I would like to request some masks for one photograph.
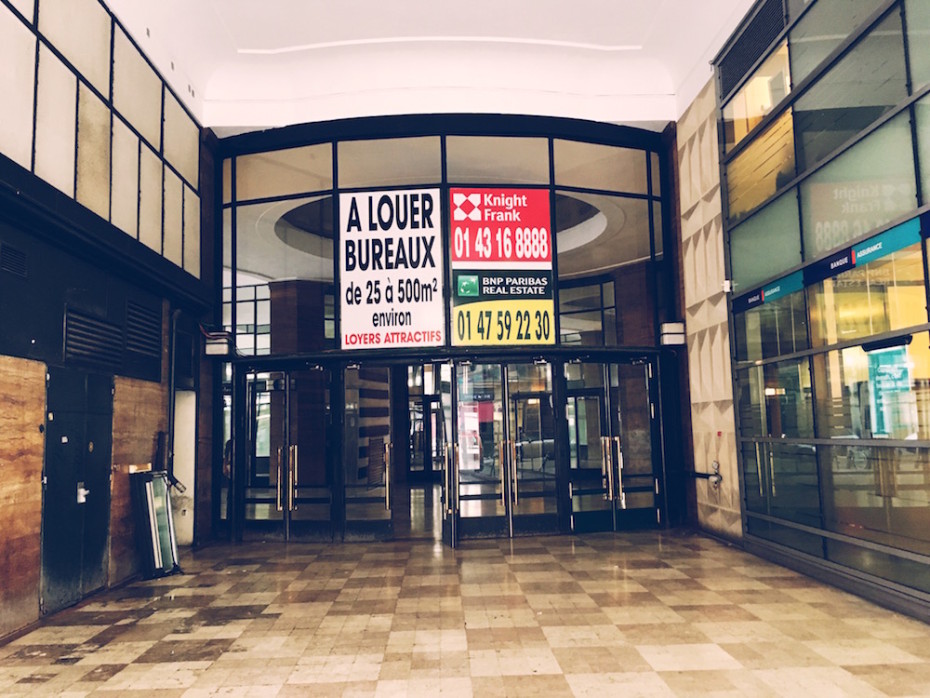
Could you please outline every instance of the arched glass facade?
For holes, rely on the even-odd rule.
[[[413,482],[437,487],[437,528],[451,544],[461,537],[616,527],[619,522],[658,523],[664,469],[659,391],[659,323],[673,319],[674,273],[664,255],[668,240],[663,143],[657,133],[559,119],[439,116],[356,120],[227,139],[223,171],[223,325],[233,335],[238,354],[227,373],[227,436],[237,470],[223,508],[242,527],[283,528],[285,535],[393,535],[406,526],[432,526],[409,516]]]

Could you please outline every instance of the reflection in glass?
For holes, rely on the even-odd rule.
[[[761,133],[725,167],[728,191],[728,212],[731,223],[737,220],[766,201],[793,178],[795,174],[794,138],[792,122],[792,110],[789,108]]]
[[[345,373],[345,416],[343,436],[343,459],[347,521],[366,522],[378,521],[388,523],[391,519],[387,488],[391,464],[391,382],[390,369],[383,367],[364,367],[358,368],[346,368]]]
[[[332,188],[332,144],[314,145],[236,157],[236,201],[285,196],[324,190]]]
[[[908,113],[905,111],[833,160],[804,181],[800,186],[804,237],[805,259],[813,259],[871,231],[913,210],[917,205],[914,163]]]
[[[331,345],[334,337],[333,277],[334,273],[333,246],[333,196],[326,195],[292,200],[246,205],[235,207],[236,222],[237,346],[243,353],[255,354],[309,351]],[[224,214],[224,236],[231,241],[231,217]],[[224,272],[224,285],[232,282]]]
[[[555,225],[559,276],[560,280],[584,276],[647,260],[650,256],[649,221],[649,208],[647,200],[615,196],[570,192],[557,192],[555,205],[556,216]]]
[[[814,436],[811,384],[808,360],[803,359],[767,364],[742,370],[738,373],[740,425],[742,436],[764,436],[778,438],[809,438]]]
[[[807,349],[807,315],[803,290],[764,303],[743,313],[734,315],[735,333],[737,345],[737,360],[741,361],[766,359]]]
[[[836,446],[823,448],[823,466],[828,474],[831,485],[825,492],[830,502],[827,526],[830,530],[923,554],[930,554],[930,450],[923,448],[864,446]]]
[[[456,367],[458,410],[457,418],[459,458],[460,498],[460,513],[463,518],[506,515],[501,497],[502,489],[500,444],[504,441],[503,396],[503,378],[501,366],[497,364],[481,364],[477,365],[460,365]]]
[[[613,282],[561,288],[559,294],[561,344],[573,344],[599,346],[616,344],[617,339],[616,328],[616,314]]]
[[[339,187],[369,187],[374,186],[395,187],[414,184],[422,185],[439,183],[441,179],[441,161],[440,140],[438,136],[339,142],[337,147]]]
[[[796,192],[792,189],[757,212],[729,232],[731,261],[734,291],[738,293],[801,263],[801,240]]]
[[[812,341],[815,346],[827,345],[920,324],[927,322],[921,247],[919,243],[809,287]]]
[[[930,439],[930,351],[925,333],[920,333],[907,344],[908,336],[902,337],[896,346],[886,346],[868,351],[862,347],[852,347],[815,356],[813,366],[817,390],[817,433],[823,438],[861,438]]]
[[[930,199],[930,97],[926,97],[915,103],[918,157],[920,165],[920,170],[923,200],[926,204]],[[928,21],[930,21],[930,7],[928,7]],[[930,59],[930,51],[927,51],[928,59]],[[930,64],[927,69],[930,71]],[[930,81],[930,74],[927,79]],[[930,33],[930,27],[927,32]]]
[[[638,194],[647,194],[646,160],[649,154],[643,150],[555,139],[554,146],[555,185],[577,187]]]
[[[838,12],[835,3],[825,2],[816,3],[790,32],[789,37],[792,83],[798,85],[830,54],[843,43],[852,31],[857,27],[882,4],[883,0],[843,0],[843,10]]]
[[[905,7],[911,77],[912,83],[912,93],[916,92],[930,81],[930,51],[926,50],[930,36],[930,5],[924,0],[905,0]]]
[[[795,123],[794,128],[797,142],[799,171],[803,171],[822,159],[850,138],[854,136],[907,97],[904,49],[900,14],[892,13],[823,76],[804,94],[794,104]]]
[[[548,140],[543,138],[473,137],[448,136],[446,142],[447,180],[451,183],[484,184],[489,183],[504,183],[512,185],[539,184],[549,184],[549,163]]]
[[[723,118],[725,149],[727,153],[746,136],[790,91],[787,42],[782,42],[763,63],[724,107]]]

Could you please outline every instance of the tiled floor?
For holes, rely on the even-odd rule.
[[[816,696],[930,696],[930,628],[697,534],[647,533],[467,542],[456,552],[425,541],[335,545],[270,543],[212,547],[184,557],[185,574],[132,585],[55,616],[40,628],[0,648],[0,695],[326,696],[459,695],[496,696]]]

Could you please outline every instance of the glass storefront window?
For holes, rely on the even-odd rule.
[[[882,5],[883,0],[843,0],[843,11],[837,11],[837,4],[830,2],[817,2],[789,33],[789,43],[792,79],[792,84],[797,85],[805,78],[828,56],[845,41],[852,31]]]
[[[447,179],[451,183],[480,184],[501,183],[521,185],[532,184],[544,185],[549,183],[549,163],[548,140],[540,138],[477,137],[450,136],[446,140]]]
[[[239,206],[235,208],[237,235],[236,282],[237,290],[236,314],[237,346],[243,354],[283,354],[322,348],[330,344],[335,335],[333,304],[333,196],[326,195],[290,200]],[[231,225],[231,216],[225,216],[226,226]]]
[[[915,103],[914,107],[916,116],[918,155],[920,166],[923,203],[930,202],[930,97],[926,97]],[[930,57],[930,51],[927,52]]]
[[[434,184],[441,182],[441,145],[438,136],[338,142],[337,149],[339,186],[344,188],[381,186],[388,187]]]
[[[740,425],[742,437],[758,436],[778,438],[809,438],[814,436],[812,394],[808,359],[806,358],[751,367],[738,371]]]
[[[913,154],[908,112],[903,112],[806,179],[800,186],[805,259],[814,259],[915,209],[917,204]]]
[[[930,439],[930,351],[926,332],[899,338],[898,343],[889,342],[879,346],[867,344],[814,356],[813,362],[817,399],[817,427],[820,438],[909,439]]]
[[[737,346],[737,360],[742,361],[761,360],[808,349],[807,328],[807,316],[804,291],[798,291],[756,307],[745,312],[734,315],[735,331]]]
[[[723,119],[725,152],[729,152],[737,144],[790,92],[788,53],[787,43],[783,42],[772,53],[723,108]]]
[[[820,485],[818,471],[816,446],[803,444],[785,444],[766,442],[742,442],[742,448],[746,506],[748,511],[763,514],[818,527],[822,525],[820,501]]]
[[[893,12],[794,103],[794,129],[798,155],[798,170],[802,171],[815,164],[907,97],[903,35],[900,15]]]
[[[561,343],[594,346],[611,346],[617,343],[614,284],[611,282],[559,289],[559,302]]]
[[[555,228],[558,257],[558,271],[560,280],[589,276],[619,267],[643,262],[650,258],[649,222],[649,202],[644,199],[574,192],[556,192],[555,210],[556,214]]]
[[[737,221],[747,213],[764,203],[795,176],[794,138],[792,124],[792,112],[790,108],[760,134],[726,166],[728,213],[731,222]]]
[[[799,264],[801,260],[801,239],[796,192],[792,190],[778,198],[730,231],[730,257],[734,291],[738,293]]]
[[[921,246],[917,243],[882,257],[872,262],[816,284],[809,288],[812,343],[816,346],[828,345],[913,326],[927,322],[927,318]]]
[[[822,466],[829,475],[830,487],[824,492],[830,504],[827,528],[833,531],[927,555],[930,551],[930,477],[930,451],[926,448],[910,448],[858,445],[822,448]]]
[[[642,150],[555,139],[554,144],[554,156],[555,184],[559,186],[578,187],[637,194],[648,194],[646,164],[648,153]]]
[[[332,144],[315,145],[236,157],[236,200],[241,201],[284,196],[324,190],[332,188]]]

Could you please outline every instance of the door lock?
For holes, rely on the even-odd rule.
[[[85,488],[83,482],[77,482],[77,496],[76,500],[78,504],[82,504],[86,503],[87,495],[90,494],[90,490]]]

